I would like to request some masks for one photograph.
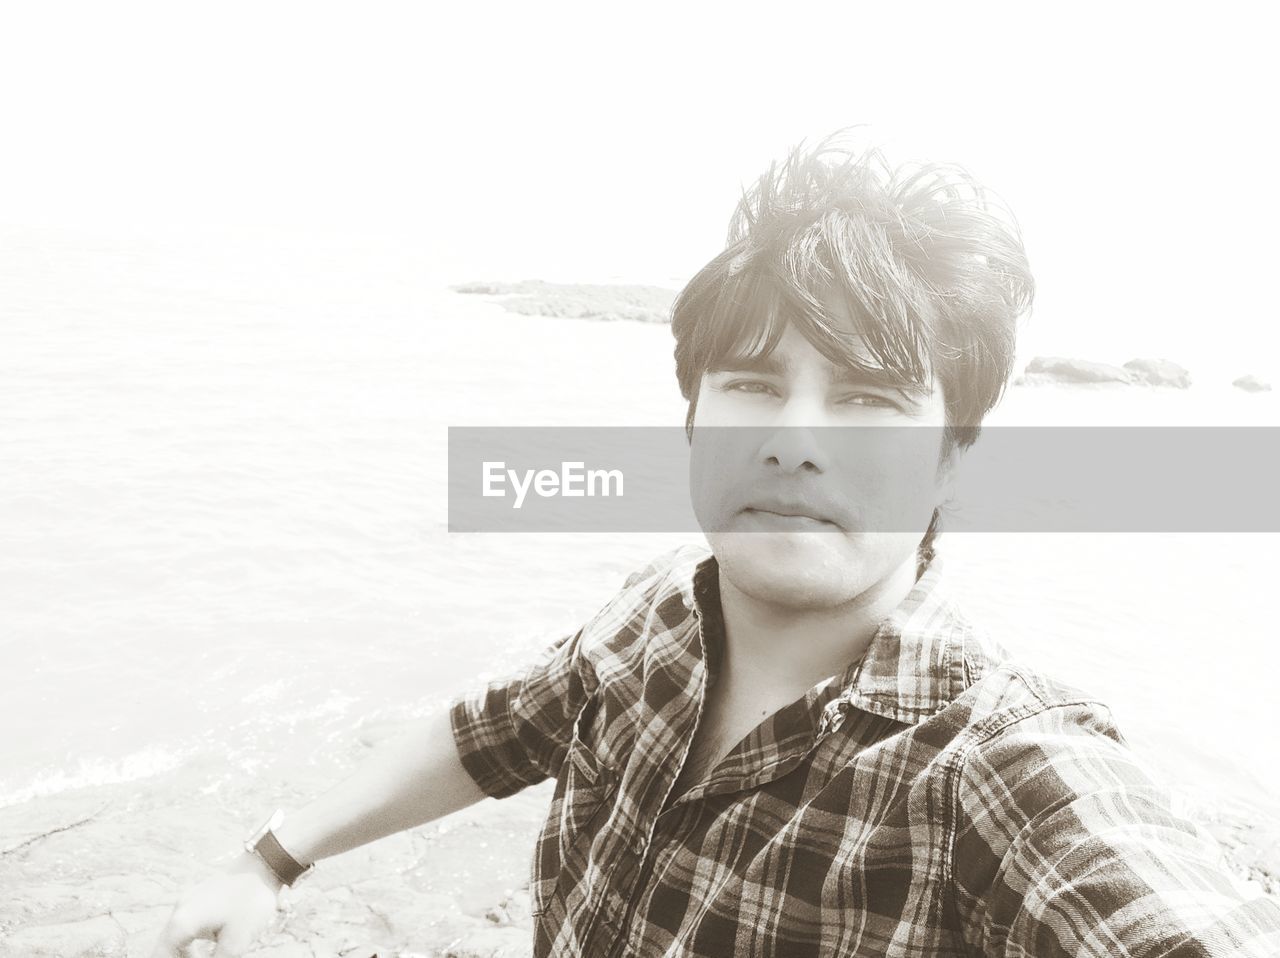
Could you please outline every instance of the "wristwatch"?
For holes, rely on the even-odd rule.
[[[305,865],[297,861],[280,843],[274,834],[274,830],[280,827],[284,818],[284,811],[278,808],[265,823],[244,842],[245,851],[255,855],[267,865],[284,886],[291,886],[315,868],[314,863]]]

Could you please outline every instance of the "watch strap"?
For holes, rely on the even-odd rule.
[[[315,866],[301,864],[284,848],[271,830],[267,828],[252,847],[252,851],[263,861],[284,885],[291,886]]]

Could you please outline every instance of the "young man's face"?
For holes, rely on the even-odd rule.
[[[799,610],[831,608],[857,599],[909,563],[914,571],[915,552],[936,507],[947,495],[952,472],[939,462],[945,415],[942,391],[903,393],[886,384],[869,383],[855,371],[833,365],[792,327],[788,327],[775,350],[765,357],[703,374],[691,442],[691,491],[695,513],[721,568],[736,588],[758,600]],[[827,304],[852,329],[846,310]]]

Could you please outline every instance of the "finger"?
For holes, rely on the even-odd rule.
[[[171,936],[165,935],[156,945],[155,949],[151,953],[150,958],[191,958],[194,936]]]
[[[173,915],[162,931],[152,952],[150,958],[185,958],[186,946],[193,940],[194,935],[187,932],[179,921],[176,909]]]
[[[240,958],[248,949],[253,942],[256,936],[249,933],[246,924],[242,923],[237,925],[227,925],[217,937],[217,946],[212,958]]]
[[[200,920],[189,910],[179,907],[174,912],[162,933],[151,958],[189,958],[191,945],[197,939],[214,939],[219,929],[215,923]]]

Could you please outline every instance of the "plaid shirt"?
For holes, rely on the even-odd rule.
[[[1105,706],[1013,664],[963,618],[948,595],[937,558],[929,565],[908,597],[881,626],[863,659],[764,720],[694,787],[666,805],[687,754],[723,640],[717,564],[704,548],[685,545],[629,578],[620,593],[581,630],[556,642],[536,665],[452,702],[451,720],[462,763],[487,795],[503,798],[552,776],[558,784],[535,852],[531,882],[535,956],[780,956],[1100,955],[1123,956],[1280,955],[1280,907],[1271,899],[1240,896],[1211,837],[1179,817],[1124,745]]]

